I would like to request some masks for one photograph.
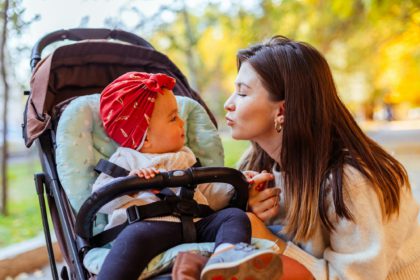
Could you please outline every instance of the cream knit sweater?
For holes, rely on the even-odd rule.
[[[347,206],[354,218],[354,222],[337,218],[331,196],[329,199],[329,217],[335,227],[334,232],[328,233],[322,225],[317,228],[314,236],[307,243],[299,244],[288,242],[284,254],[300,262],[318,279],[420,279],[420,228],[417,218],[419,208],[410,191],[402,191],[399,215],[393,215],[388,221],[383,219],[379,202],[377,195],[370,183],[359,171],[352,167],[346,166],[344,172],[344,198]],[[273,169],[277,186],[282,190],[283,182],[281,173]],[[284,225],[284,221],[280,216],[277,222]],[[281,194],[279,199],[283,199]]]

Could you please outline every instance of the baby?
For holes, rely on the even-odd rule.
[[[184,146],[185,137],[183,120],[179,118],[177,103],[172,91],[176,80],[164,74],[154,74],[130,72],[119,77],[102,91],[100,103],[100,112],[105,130],[110,137],[121,145],[111,157],[109,161],[130,171],[130,175],[136,175],[147,178],[154,177],[159,171],[190,168],[197,160],[190,149]],[[242,210],[235,208],[226,208],[201,218],[194,218],[194,225],[197,235],[196,242],[215,242],[215,250],[202,272],[202,279],[214,279],[222,277],[235,277],[243,279],[249,276],[260,279],[279,278],[281,271],[281,262],[279,256],[270,250],[259,250],[249,245],[251,238],[251,227],[248,217]],[[137,279],[152,258],[162,252],[183,242],[182,225],[178,216],[170,216],[148,218],[129,224],[116,238],[99,274],[97,279]],[[107,229],[127,221],[126,208],[133,206],[140,206],[159,201],[159,197],[152,191],[142,191],[136,194],[122,196],[105,205],[99,212],[108,214],[109,220]],[[115,179],[102,173],[93,186],[93,192]],[[196,189],[193,197],[196,202],[203,205],[209,204],[200,185]],[[173,194],[180,195],[180,188],[171,188]],[[220,196],[231,196],[227,192],[220,192]],[[205,184],[206,188],[213,187],[218,184]],[[254,182],[258,182],[258,177],[253,177]]]

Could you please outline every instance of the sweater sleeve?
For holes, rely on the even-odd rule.
[[[123,205],[136,199],[127,195],[122,196],[118,197],[104,205],[98,212],[110,215],[114,210],[119,208]],[[124,150],[118,149],[114,154],[113,154],[109,160],[111,162],[130,171],[131,171],[131,167],[128,161],[126,156],[124,154]],[[106,174],[102,173],[98,176],[92,187],[92,193],[108,184],[117,179]]]
[[[355,176],[346,176],[344,180],[344,197],[346,205],[353,217],[354,221],[350,221],[346,219],[336,218],[335,211],[331,198],[330,200],[329,217],[335,228],[329,235],[329,244],[324,251],[322,258],[317,258],[309,254],[296,244],[289,242],[284,253],[286,255],[302,263],[313,274],[316,279],[385,279],[390,267],[390,259],[385,236],[385,226],[382,220],[382,213],[378,197],[376,193],[370,184],[366,179],[360,177],[360,173]]]
[[[209,205],[212,209],[216,211],[226,207],[229,203],[235,191],[233,186],[229,184],[221,183],[204,183],[197,186],[198,190],[204,195],[207,200]]]

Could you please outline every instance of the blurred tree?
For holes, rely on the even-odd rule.
[[[418,97],[420,89],[417,79],[409,78],[420,74],[418,46],[420,37],[419,6],[418,1],[406,1],[363,1],[362,20],[351,31],[346,40],[342,40],[345,45],[346,64],[341,71],[348,76],[355,73],[361,73],[364,77],[363,82],[366,86],[365,94],[361,101],[374,107],[386,105],[385,98],[392,97],[394,104],[399,104],[403,101],[410,102],[412,106],[419,106]],[[368,112],[374,109],[369,107]]]
[[[7,134],[8,130],[7,121],[8,123],[7,114],[7,107],[9,92],[9,86],[7,80],[7,73],[5,63],[5,59],[6,45],[8,24],[9,18],[8,19],[9,4],[9,0],[4,0],[2,10],[2,17],[1,29],[2,27],[0,46],[0,74],[3,86],[3,125],[2,123],[3,129],[2,145],[1,176],[2,180],[1,195],[0,214],[7,215],[7,163],[8,155]]]
[[[22,7],[22,0],[0,0],[1,8],[1,19],[0,26],[1,30],[0,53],[0,80],[2,81],[3,97],[2,120],[2,129],[3,133],[2,137],[1,168],[1,191],[0,214],[7,215],[7,206],[8,184],[7,177],[8,149],[7,137],[8,129],[8,111],[9,88],[8,78],[11,73],[7,70],[13,67],[8,67],[10,63],[8,45],[8,39],[12,36],[16,35],[17,36],[21,34],[25,27],[33,21],[38,19],[38,15],[28,21],[24,21],[22,15],[25,11]]]
[[[162,5],[157,13],[150,15],[145,11],[140,9],[140,3],[132,1],[132,6],[124,9],[135,10],[139,20],[130,30],[144,35],[161,51],[168,55],[187,75],[193,87],[199,91],[216,115],[223,115],[223,102],[233,89],[233,81],[236,74],[235,57],[237,50],[276,34],[280,34],[298,40],[306,41],[318,48],[326,57],[332,68],[340,95],[353,112],[366,112],[365,117],[372,117],[375,105],[381,103],[386,93],[390,91],[397,101],[405,100],[419,106],[419,80],[414,78],[420,75],[418,46],[420,29],[419,0],[354,0],[350,1],[334,0],[266,0],[244,1],[238,0],[228,1],[216,0],[202,1],[199,6],[179,0],[167,5]]]
[[[203,58],[201,53],[198,50],[204,41],[208,50],[212,51],[213,47],[217,47],[211,40],[212,38],[208,36],[203,39],[203,34],[207,33],[210,28],[223,14],[217,12],[211,4],[210,12],[204,12],[210,8],[204,4],[204,8],[196,7],[191,7],[190,3],[183,0],[177,0],[167,4],[163,4],[158,7],[157,11],[149,14],[144,10],[140,8],[140,3],[132,1],[130,6],[125,6],[121,8],[119,17],[110,18],[106,20],[106,25],[112,28],[121,28],[139,34],[147,39],[160,51],[169,56],[187,77],[192,88],[201,93],[208,88],[210,83],[215,86],[215,93],[209,101],[204,94],[203,98],[213,112],[214,108],[212,104],[223,102],[217,97],[225,97],[221,94],[217,94],[223,92],[216,89],[223,80],[223,72],[215,72],[213,67],[209,67],[204,61],[209,62],[214,61],[213,59],[207,60],[208,57]],[[130,25],[124,21],[124,14],[133,13],[134,17],[138,19],[136,23]],[[210,42],[205,40],[210,38]],[[216,76],[220,73],[220,77]]]
[[[420,81],[419,77],[420,63],[420,10],[411,15],[411,20],[408,20],[405,28],[400,33],[381,44],[378,48],[378,60],[375,67],[382,69],[374,80],[375,86],[379,88],[386,88],[389,92],[387,96],[389,103],[398,104],[404,102],[408,102],[415,105],[420,105]]]
[[[308,42],[318,48],[327,58],[332,68],[341,97],[354,111],[365,111],[365,117],[373,117],[374,105],[383,102],[386,92],[390,91],[396,103],[403,101],[409,102],[414,106],[419,105],[419,79],[415,79],[420,73],[418,48],[420,37],[420,19],[419,2],[415,0],[395,1],[388,0],[374,1],[356,0],[352,1],[330,0],[313,0],[291,1],[259,0],[253,6],[246,8],[242,2],[238,1],[234,3],[227,14],[228,20],[223,19],[216,22],[226,31],[218,34],[218,40],[232,57],[236,52],[228,49],[227,44],[237,49],[245,46],[251,42],[256,42],[275,34],[281,34],[291,38]],[[232,76],[236,71],[232,66],[227,74],[220,75],[233,81]],[[221,27],[213,26],[211,28],[216,29]],[[212,47],[211,55],[215,54]],[[389,75],[394,76],[390,80]]]
[[[153,42],[153,38],[160,38],[158,43],[166,45],[166,49],[170,49],[181,54],[183,64],[187,70],[191,87],[200,92],[200,83],[197,76],[199,64],[194,50],[198,40],[197,25],[192,21],[188,7],[185,0],[177,0],[167,4],[161,5],[155,13],[146,15],[145,11],[139,8],[140,4],[131,1],[131,6],[123,6],[119,14],[130,13],[134,13],[138,20],[134,25],[128,26],[124,21],[124,17],[110,18],[106,20],[106,25],[115,28],[121,28],[138,34],[147,38]],[[148,37],[148,33],[154,35]],[[169,22],[168,18],[173,18]],[[158,33],[159,37],[156,36]]]

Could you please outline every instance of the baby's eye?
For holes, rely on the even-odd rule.
[[[176,121],[178,117],[179,116],[175,116],[171,118],[171,121]]]
[[[247,95],[241,92],[239,92],[235,94],[238,96],[243,97],[244,97]]]

